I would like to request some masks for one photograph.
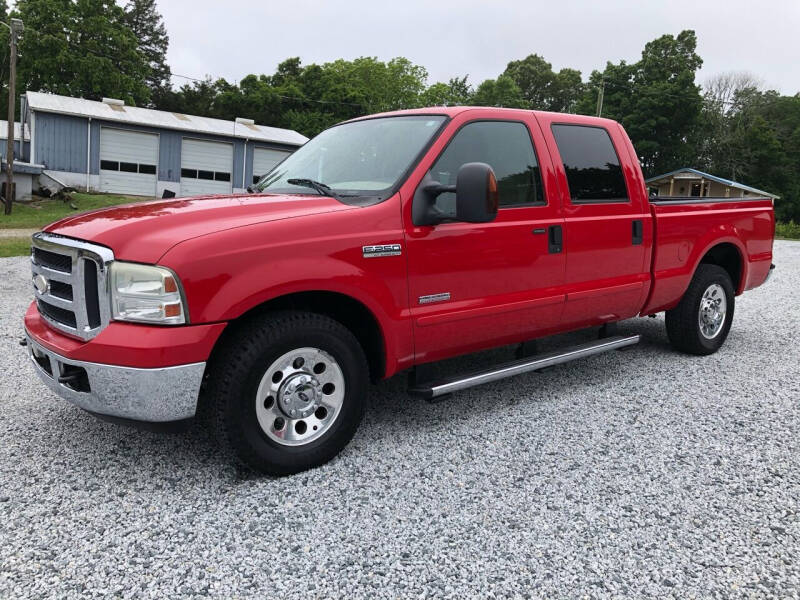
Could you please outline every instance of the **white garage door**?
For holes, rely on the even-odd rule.
[[[232,177],[233,153],[233,145],[229,143],[183,138],[181,156],[181,173],[180,188],[182,196],[190,196],[203,194],[228,193],[232,191],[231,183]]]
[[[277,164],[286,158],[290,153],[278,150],[262,148],[255,148],[253,156],[253,183],[257,183],[261,177],[270,171]]]
[[[100,132],[100,189],[105,192],[132,195],[156,196],[159,135],[103,127]]]

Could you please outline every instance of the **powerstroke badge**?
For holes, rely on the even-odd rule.
[[[450,292],[441,293],[421,296],[418,299],[419,304],[427,304],[436,302],[449,301],[451,297]]]

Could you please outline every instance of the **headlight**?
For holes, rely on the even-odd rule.
[[[112,317],[117,320],[174,325],[186,323],[185,311],[177,278],[170,270],[161,267],[121,262],[113,262],[110,269]]]

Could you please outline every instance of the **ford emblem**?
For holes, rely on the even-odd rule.
[[[45,294],[48,290],[49,286],[49,282],[42,274],[38,274],[33,277],[33,283],[35,288],[39,294]]]

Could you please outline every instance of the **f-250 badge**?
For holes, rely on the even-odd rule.
[[[363,257],[366,258],[397,256],[401,255],[402,249],[400,244],[385,244],[381,245],[375,245],[363,246],[362,249]]]

